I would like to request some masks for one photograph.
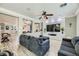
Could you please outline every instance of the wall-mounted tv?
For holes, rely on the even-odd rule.
[[[51,25],[47,25],[46,28],[47,28],[47,32],[60,32],[60,24],[49,24]]]

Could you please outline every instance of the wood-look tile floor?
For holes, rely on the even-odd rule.
[[[13,50],[15,54],[15,56],[36,56],[36,55],[21,45],[20,44],[18,48],[17,49],[17,51],[14,47],[14,44],[7,43],[7,45],[4,45],[8,47],[5,49],[9,48],[9,50],[13,51],[11,50]],[[60,40],[56,40],[50,39],[50,48],[48,52],[47,52],[45,56],[57,56],[57,54],[61,44],[61,41]],[[11,46],[12,44],[13,46]],[[0,48],[1,48],[1,47],[0,46]]]

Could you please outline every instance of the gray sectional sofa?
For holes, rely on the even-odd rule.
[[[33,36],[25,35],[20,35],[20,44],[29,50],[35,53],[36,55],[40,56],[45,55],[47,51],[48,51],[50,46],[49,45],[50,41],[49,43],[49,37],[41,36],[37,37],[39,38]]]
[[[75,37],[71,39],[63,38],[61,46],[58,52],[58,56],[79,56],[79,37]]]

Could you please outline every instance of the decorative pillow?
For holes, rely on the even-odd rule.
[[[75,44],[79,41],[79,37],[76,37],[72,38],[71,42],[75,48]]]
[[[77,55],[79,56],[79,42],[77,42],[75,46],[75,50]]]

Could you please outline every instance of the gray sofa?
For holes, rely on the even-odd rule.
[[[29,50],[35,53],[36,55],[41,56],[46,54],[46,53],[49,49],[49,37],[47,37],[41,36],[37,38],[33,36],[24,35],[20,35],[20,44]]]
[[[63,38],[61,46],[58,52],[58,56],[79,56],[79,37],[75,37],[71,39]]]

